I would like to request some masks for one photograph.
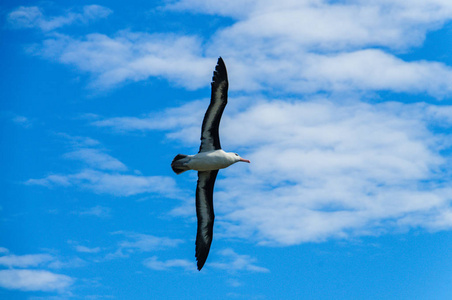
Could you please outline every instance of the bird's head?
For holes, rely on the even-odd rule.
[[[231,153],[227,153],[234,159],[234,162],[238,162],[240,161],[250,163],[250,161],[241,157],[236,153],[230,152]]]

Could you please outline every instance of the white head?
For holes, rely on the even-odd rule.
[[[244,159],[237,154],[237,153],[230,152],[228,153],[233,159],[235,164],[235,162],[238,162],[240,161],[250,163],[250,161],[246,159]]]

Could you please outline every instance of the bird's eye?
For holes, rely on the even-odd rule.
[[[235,152],[235,156],[238,156],[237,152],[236,154]]]

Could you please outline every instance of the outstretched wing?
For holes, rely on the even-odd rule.
[[[221,57],[218,60],[213,76],[211,86],[212,86],[211,93],[211,102],[205,114],[203,121],[201,135],[201,143],[199,152],[203,152],[221,149],[219,134],[219,125],[222,114],[227,103],[228,81],[226,68],[224,62]]]
[[[196,209],[198,222],[196,244],[196,254],[198,270],[201,270],[207,258],[211,245],[213,233],[214,216],[213,203],[213,196],[214,184],[219,170],[214,170],[212,171],[202,171],[198,172],[198,180],[196,192]]]

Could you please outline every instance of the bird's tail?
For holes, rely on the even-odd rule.
[[[180,154],[179,154],[175,156],[171,164],[172,169],[176,174],[180,174],[190,169],[186,164],[188,161],[188,155]]]

